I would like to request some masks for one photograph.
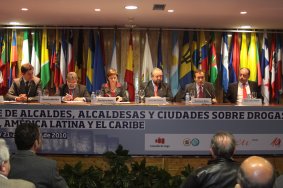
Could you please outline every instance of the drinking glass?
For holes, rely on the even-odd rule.
[[[141,99],[141,103],[144,103],[145,91],[142,89],[140,89],[138,93]]]

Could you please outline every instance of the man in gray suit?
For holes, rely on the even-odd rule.
[[[11,157],[11,170],[9,176],[11,178],[20,178],[34,183],[37,188],[68,188],[68,187],[64,179],[58,173],[57,168],[56,161],[37,156],[36,153],[41,147],[42,141],[41,143],[41,138],[38,126],[36,124],[29,123],[25,124],[22,124],[17,127],[15,131],[15,143],[17,147],[17,153]]]
[[[10,157],[9,150],[4,139],[0,139],[0,187],[3,188],[35,188],[35,185],[32,183],[24,180],[16,179],[8,179],[7,177],[10,171],[10,163],[9,161]]]
[[[62,85],[59,90],[59,94],[57,91],[56,95],[58,96],[62,96],[62,100],[65,101],[83,101],[90,102],[90,95],[85,86],[77,83],[78,82],[78,78],[76,73],[74,72],[69,72],[67,75],[67,83]]]
[[[185,100],[185,96],[187,92],[197,98],[211,98],[213,103],[217,103],[216,99],[214,86],[210,83],[205,81],[205,73],[201,70],[196,70],[194,73],[194,83],[187,84],[185,87],[186,88],[180,88],[180,90],[178,92],[175,97],[175,101],[177,102],[181,102]]]
[[[34,69],[32,65],[28,63],[21,66],[21,75],[23,75],[19,78],[14,79],[12,84],[6,96],[5,95],[5,100],[13,100],[19,102],[38,101],[40,96],[42,95],[41,83],[39,78],[33,76],[33,73]]]
[[[147,83],[143,84],[142,89],[144,89],[145,95],[145,97],[166,97],[166,100],[170,102],[171,102],[173,98],[170,86],[166,83],[163,82],[163,71],[160,69],[156,67],[152,69],[151,76],[152,80]]]

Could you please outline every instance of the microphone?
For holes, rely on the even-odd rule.
[[[27,102],[28,104],[28,100],[31,88],[31,81],[28,82],[28,87],[27,98]]]
[[[214,96],[212,96],[212,95],[208,90],[207,88],[203,86],[204,90],[205,88],[206,93],[208,93],[209,97],[213,99],[214,98],[216,97]]]

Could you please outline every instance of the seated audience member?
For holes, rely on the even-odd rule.
[[[250,76],[250,70],[247,68],[241,68],[239,72],[239,75],[238,82],[229,84],[227,93],[224,96],[224,102],[237,103],[241,103],[243,99],[243,98],[247,98],[249,96],[254,92],[256,93],[256,97],[262,99],[262,97],[260,89],[258,86],[257,82],[249,81],[248,80]]]
[[[243,161],[240,167],[238,174],[238,178],[237,183],[234,188],[273,188],[274,180],[275,180],[274,171],[273,167],[269,161],[261,157],[256,156],[252,156]]]
[[[11,158],[11,170],[9,176],[11,178],[18,178],[26,180],[34,183],[37,188],[68,188],[68,187],[65,181],[58,173],[57,168],[56,161],[37,156],[36,153],[41,147],[42,142],[41,137],[38,126],[35,124],[22,124],[18,126],[15,131],[15,143],[17,148],[17,152]]]
[[[163,74],[162,70],[156,67],[152,69],[151,75],[152,81],[151,79],[148,83],[144,83],[142,87],[143,90],[144,88],[145,96],[146,97],[166,97],[166,100],[171,102],[173,98],[170,86],[166,83],[163,82]]]
[[[281,176],[277,177],[273,188],[283,188],[283,175],[279,175]]]
[[[56,93],[57,96],[62,96],[62,100],[65,101],[81,101],[90,102],[90,95],[85,86],[77,83],[78,82],[78,78],[76,73],[74,72],[69,72],[67,75],[67,83],[62,85],[59,89],[59,93]]]
[[[127,92],[118,80],[118,74],[116,70],[112,68],[110,68],[107,72],[107,83],[103,84],[101,88],[101,96],[106,97],[117,97],[117,101],[120,102],[122,101],[125,102],[129,100],[128,97]]]
[[[8,92],[5,97],[6,100],[14,100],[18,102],[37,101],[39,100],[39,96],[43,95],[42,94],[41,82],[39,78],[33,76],[33,73],[34,69],[32,65],[28,63],[21,66],[21,77],[19,78],[14,79],[11,86],[8,91]]]
[[[219,132],[212,137],[211,142],[211,147],[210,151],[213,158],[213,160],[209,161],[207,166],[202,167],[194,171],[185,181],[181,186],[181,188],[232,188],[235,186],[237,178],[237,173],[239,166],[239,164],[233,160],[233,156],[235,151],[236,143],[234,136],[232,134],[225,132]]]
[[[194,73],[194,81],[196,82],[185,85],[185,88],[180,88],[180,89],[176,95],[175,97],[175,101],[177,102],[181,102],[185,100],[185,97],[186,93],[192,94],[197,98],[211,98],[213,103],[217,102],[216,99],[215,90],[213,84],[210,83],[205,81],[205,73],[201,70],[196,70]]]
[[[7,177],[10,171],[10,163],[9,161],[10,157],[9,150],[4,139],[0,139],[0,187],[3,188],[35,188],[35,185],[32,183],[24,180],[16,179],[8,179]]]

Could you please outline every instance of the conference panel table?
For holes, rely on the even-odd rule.
[[[254,154],[269,154],[273,155],[283,154],[282,144],[283,134],[283,105],[257,106],[240,106],[223,104],[205,105],[186,105],[182,103],[176,103],[164,105],[149,105],[141,104],[123,103],[112,105],[93,105],[89,103],[74,103],[51,104],[33,103],[0,103],[0,136],[6,140],[12,150],[15,150],[14,140],[13,140],[15,128],[21,124],[27,122],[36,123],[40,128],[43,141],[43,146],[42,153],[55,154],[101,154],[107,151],[115,151],[119,143],[133,155],[209,155],[210,140],[213,134],[220,131],[228,131],[235,135],[237,142],[237,154],[251,155]]]

